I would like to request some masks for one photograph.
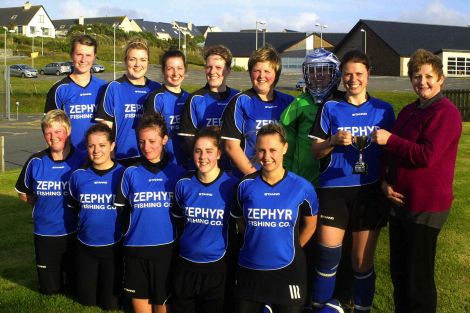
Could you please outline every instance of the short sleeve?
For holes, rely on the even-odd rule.
[[[116,83],[111,81],[107,86],[99,102],[95,119],[98,121],[109,121],[114,122],[114,108]]]
[[[34,178],[32,176],[32,170],[33,164],[37,158],[31,157],[24,165],[15,185],[15,188],[17,192],[25,194],[33,194],[33,182]]]
[[[114,201],[114,205],[118,207],[122,207],[125,206],[127,201],[129,197],[130,189],[130,180],[129,169],[130,168],[126,169],[121,179],[121,181],[117,189],[117,191],[116,196]]]
[[[221,134],[223,139],[242,140],[243,138],[243,133],[244,115],[242,107],[242,103],[247,96],[240,95],[233,98],[228,104],[223,114],[223,121]]]
[[[330,127],[330,123],[326,102],[317,112],[314,123],[312,127],[308,136],[309,138],[316,139],[325,139],[329,137],[331,132]]]

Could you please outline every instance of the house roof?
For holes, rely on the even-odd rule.
[[[31,6],[29,10],[25,10],[23,6],[19,7],[0,8],[0,26],[19,25],[27,25],[42,6],[38,5],[36,6]]]
[[[134,20],[144,32],[145,31],[153,33],[166,33],[172,38],[178,38],[178,30],[175,29],[171,23],[159,22],[146,21],[142,19],[134,19]]]
[[[346,33],[323,33],[322,35],[324,40],[325,40],[334,46],[335,46],[342,41],[341,40],[348,34]]]
[[[102,24],[113,25],[117,23],[118,25],[122,23],[122,21],[127,17],[123,16],[115,16],[113,17],[100,17],[88,18],[84,18],[84,23],[85,25],[92,24]],[[70,28],[72,26],[77,25],[79,24],[79,20],[78,18],[76,19],[69,19],[53,20],[54,28],[59,29],[61,25],[65,25],[66,28]]]
[[[229,48],[234,56],[239,57],[247,57],[255,50],[256,34],[255,32],[209,32],[205,42],[205,47],[221,44]],[[288,48],[306,38],[306,33],[269,32],[265,32],[265,43],[272,45],[280,54]],[[262,46],[263,38],[263,33],[258,31],[258,47]]]
[[[194,37],[195,36],[200,36],[204,34],[200,32],[200,31],[196,25],[192,24],[192,30],[189,29],[189,23],[182,22],[176,21],[174,21],[175,24],[183,29],[184,29]]]
[[[470,28],[466,27],[439,25],[408,23],[386,21],[360,20],[353,29],[366,26],[369,30],[373,32],[378,36],[400,56],[410,56],[416,49],[423,48],[432,52],[437,53],[443,49],[460,50],[470,50]]]

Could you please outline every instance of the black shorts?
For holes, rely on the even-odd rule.
[[[300,248],[292,263],[288,266],[284,268],[276,270],[258,270],[250,269],[239,266],[237,270],[237,276],[235,284],[235,298],[241,300],[247,300],[257,302],[270,304],[303,305],[308,297],[307,292],[307,274],[305,257]]]
[[[40,292],[44,294],[55,294],[61,292],[72,293],[75,285],[74,253],[76,242],[76,233],[63,236],[46,236],[34,235],[34,240],[37,272]]]
[[[177,263],[172,280],[173,289],[172,296],[172,302],[175,312],[195,312],[216,313],[223,312],[224,304],[224,299],[226,283],[226,268],[225,260],[221,260],[213,263],[196,263],[188,261],[180,257]]]
[[[124,284],[123,288],[124,294],[130,298],[143,299],[149,299],[152,304],[159,305],[165,304],[169,297],[168,288],[168,282],[170,267],[172,263],[173,251],[173,244],[166,244],[166,245],[147,247],[124,247]]]
[[[384,204],[382,195],[376,183],[367,185],[350,187],[318,188],[319,206],[319,212],[318,216],[320,225],[324,225],[344,229],[348,228],[352,231],[374,230],[386,226],[388,215],[387,211],[388,207]]]
[[[77,287],[77,298],[80,303],[86,305],[96,305],[105,310],[115,310],[119,309],[119,298],[122,288],[122,256],[120,243],[113,245],[101,247],[90,247],[78,241],[76,255]]]

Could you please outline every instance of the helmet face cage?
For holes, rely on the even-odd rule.
[[[307,90],[317,101],[321,102],[328,97],[333,89],[339,84],[340,78],[339,61],[334,54],[321,48],[314,50],[312,54],[307,55],[303,64],[303,75]]]

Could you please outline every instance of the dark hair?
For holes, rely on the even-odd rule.
[[[160,61],[162,72],[164,72],[166,64],[169,58],[175,58],[173,57],[180,58],[183,60],[185,71],[187,68],[186,59],[184,54],[179,50],[175,49],[172,49],[167,51],[161,56]]]
[[[257,49],[258,50],[253,51],[249,58],[248,63],[248,70],[251,74],[251,71],[257,62],[263,62],[270,62],[269,63],[275,71],[275,77],[274,86],[276,85],[280,77],[282,68],[282,63],[281,58],[278,52],[270,45],[265,46]]]
[[[370,66],[370,61],[366,54],[360,50],[351,50],[347,52],[346,52],[342,58],[341,59],[341,63],[340,67],[342,72],[345,64],[349,62],[356,63],[360,63],[364,65],[369,72]]]
[[[443,64],[441,59],[436,55],[431,52],[424,49],[418,49],[412,54],[408,63],[408,75],[410,79],[411,79],[415,72],[419,71],[422,66],[427,64],[431,65],[432,69],[438,74],[438,78],[444,77],[443,68]]]
[[[207,58],[212,55],[217,55],[221,57],[225,62],[225,66],[229,69],[231,68],[232,58],[232,54],[230,50],[226,47],[222,45],[217,45],[215,46],[211,46],[205,49],[204,52],[204,60],[207,61]]]
[[[282,125],[276,122],[277,123],[273,123],[267,124],[263,126],[258,130],[257,135],[257,139],[263,136],[276,134],[280,136],[280,140],[283,144],[287,143],[287,135]]]
[[[221,140],[221,131],[220,127],[216,126],[208,126],[210,127],[205,127],[199,130],[196,134],[194,138],[193,145],[193,149],[198,139],[203,138],[209,138],[213,140],[214,144],[217,148],[221,150],[222,149]]]
[[[99,123],[93,125],[89,128],[88,129],[85,134],[85,137],[88,143],[89,136],[96,133],[105,133],[107,141],[111,143],[115,142],[114,133],[111,128],[104,124]]]
[[[94,53],[97,54],[98,46],[98,42],[92,37],[88,35],[80,35],[73,37],[71,40],[70,55],[74,54],[76,44],[86,45],[87,46],[94,47]]]
[[[152,114],[147,114],[143,116],[138,125],[137,130],[138,134],[142,129],[152,128],[158,128],[160,132],[160,136],[163,137],[168,135],[167,127],[165,121],[163,117],[160,113],[156,113]]]

